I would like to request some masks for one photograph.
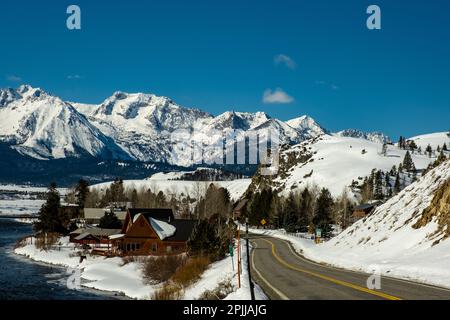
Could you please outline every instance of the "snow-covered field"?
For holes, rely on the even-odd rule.
[[[0,215],[12,215],[35,214],[37,213],[42,205],[45,201],[38,197],[38,193],[45,193],[48,189],[45,187],[37,187],[25,185],[0,185]],[[67,189],[63,188],[58,189],[62,197],[67,193]]]
[[[120,292],[131,298],[138,299],[149,299],[154,292],[162,286],[160,285],[148,285],[143,282],[143,275],[141,263],[137,262],[130,262],[124,265],[122,259],[117,257],[112,258],[108,258],[97,256],[89,256],[81,263],[79,263],[79,257],[74,256],[74,245],[70,243],[68,237],[60,239],[61,244],[61,248],[53,250],[45,251],[38,250],[33,244],[28,244],[24,247],[15,249],[15,253],[21,255],[25,256],[33,260],[66,267],[81,269],[81,286],[105,291]],[[230,280],[236,290],[227,296],[227,299],[250,299],[250,295],[248,287],[248,275],[246,271],[246,264],[243,262],[243,270],[241,279],[242,287],[238,290],[236,277],[237,263],[236,259],[233,260],[234,264],[234,272],[233,269],[231,256],[220,261],[213,263],[202,276],[201,279],[185,290],[184,299],[197,299],[201,294],[207,290],[214,290],[221,281]],[[256,286],[255,291],[257,299],[267,299],[263,292]],[[245,247],[243,246],[243,257],[245,257]]]
[[[230,181],[199,181],[167,180],[174,175],[166,175],[158,174],[158,176],[142,180],[124,180],[124,188],[127,190],[133,190],[150,189],[154,192],[163,191],[166,195],[174,194],[178,196],[183,195],[188,195],[192,198],[196,198],[196,194],[198,191],[202,197],[208,187],[212,183],[218,186],[226,188],[229,192],[232,199],[237,200],[244,194],[251,182],[251,179],[238,179]],[[105,191],[110,186],[112,182],[107,182],[92,186],[90,187],[101,191]]]
[[[299,238],[287,234],[281,230],[271,230],[251,229],[253,233],[266,234],[290,241],[294,246],[296,250],[309,259],[348,269],[371,273],[375,271],[387,276],[401,278],[450,288],[450,239],[443,239],[445,229],[438,229],[437,217],[427,224],[417,229],[412,227],[421,217],[423,210],[430,205],[435,193],[450,177],[450,162],[449,160],[407,188],[380,207],[371,216],[357,222],[339,235],[324,244],[316,245],[310,240]],[[433,245],[436,240],[442,240],[439,244]]]

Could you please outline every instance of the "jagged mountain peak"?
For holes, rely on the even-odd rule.
[[[212,119],[209,125],[210,128],[215,129],[222,130],[226,129],[243,130],[245,131],[256,127],[269,120],[270,118],[266,113],[262,112],[251,113],[245,112],[228,111],[219,115]]]
[[[3,107],[12,102],[21,98],[21,96],[15,89],[11,88],[7,88],[5,89],[0,89],[0,107]]]

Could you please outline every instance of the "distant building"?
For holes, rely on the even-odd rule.
[[[352,217],[353,222],[366,217],[373,213],[378,206],[382,204],[382,202],[378,201],[376,202],[363,204],[356,207],[355,207],[353,212]]]
[[[246,216],[247,212],[248,199],[243,199],[239,201],[233,210],[233,219],[238,219],[241,217]]]
[[[107,208],[84,208],[83,220],[84,219],[86,224],[90,224],[95,225],[100,223],[100,219],[104,216],[106,211],[107,212],[111,210]],[[127,212],[125,211],[114,211],[114,212],[117,217],[122,223],[125,219]]]
[[[87,227],[77,229],[69,234],[70,240],[73,243],[97,245],[100,244],[106,244],[110,243],[109,236],[120,233],[122,229],[104,229],[92,226],[85,226]]]

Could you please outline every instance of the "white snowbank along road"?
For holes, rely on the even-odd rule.
[[[296,249],[309,259],[349,269],[363,271],[368,273],[379,272],[383,275],[407,279],[450,288],[450,247],[449,230],[450,204],[450,160],[426,174],[419,180],[376,209],[374,213],[351,226],[336,237],[323,244],[316,245],[310,240],[302,239],[291,236],[279,231],[272,231],[252,230],[256,233],[265,233],[288,240],[294,245]]]

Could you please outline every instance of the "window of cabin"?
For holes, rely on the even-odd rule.
[[[156,242],[153,242],[152,245],[152,252],[155,253],[157,252],[158,247]]]
[[[140,250],[140,244],[138,244],[140,243],[136,244],[136,250]]]
[[[172,251],[172,246],[167,246],[166,248],[166,252],[169,253],[173,252]]]
[[[126,248],[127,251],[130,251],[131,249],[130,245],[131,244],[127,243]]]
[[[133,242],[131,245],[131,250],[134,251],[136,250],[136,246]]]

